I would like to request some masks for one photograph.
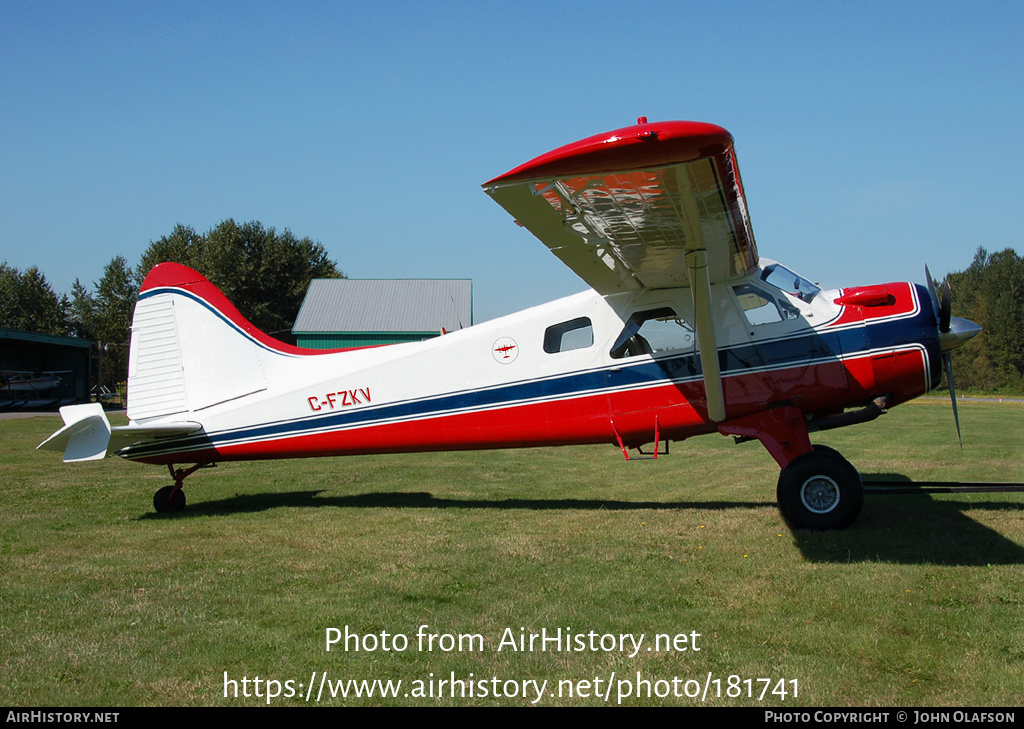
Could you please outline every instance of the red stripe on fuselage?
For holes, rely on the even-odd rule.
[[[580,397],[460,413],[249,442],[138,459],[148,463],[205,462],[409,452],[547,446],[596,443],[615,443],[616,430],[630,447],[654,441],[655,417],[663,439],[676,440],[717,431],[718,426],[705,415],[703,383],[698,380],[679,384],[665,383],[635,389],[591,394]],[[865,355],[834,362],[732,376],[723,379],[728,418],[740,418],[780,403],[791,403],[806,414],[825,415],[864,405],[879,394],[893,394],[893,405],[924,393],[927,386],[927,367],[923,351],[912,348],[893,354]]]

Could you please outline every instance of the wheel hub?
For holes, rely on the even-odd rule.
[[[819,514],[829,513],[837,507],[840,499],[840,490],[838,484],[831,478],[822,475],[813,477],[805,481],[800,491],[800,497],[803,504],[809,511]]]

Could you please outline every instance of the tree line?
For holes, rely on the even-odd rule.
[[[952,314],[975,322],[984,328],[980,335],[953,353],[954,377],[958,391],[969,390],[993,394],[1024,395],[1024,259],[1010,248],[991,254],[983,248],[978,248],[973,261],[966,270],[948,275],[952,291]]]
[[[151,242],[134,269],[119,255],[110,261],[92,291],[76,279],[70,295],[57,295],[36,266],[23,271],[0,263],[0,327],[47,334],[68,335],[91,339],[103,347],[103,384],[111,388],[126,379],[131,320],[135,302],[144,276],[155,264],[170,260],[194,268],[210,279],[251,322],[262,330],[286,341],[311,279],[343,276],[320,243],[295,236],[287,228],[282,234],[255,221],[240,224],[229,218],[203,234],[179,223],[169,235]],[[969,268],[950,274],[953,314],[981,324],[983,333],[953,353],[954,374],[959,390],[1000,394],[1024,394],[1024,259],[1010,248],[994,253],[979,247]]]
[[[255,221],[239,224],[229,218],[202,235],[190,227],[178,224],[170,234],[150,243],[135,268],[131,267],[123,256],[115,256],[105,267],[101,279],[90,289],[76,278],[70,295],[56,293],[37,266],[22,270],[0,263],[0,327],[46,334],[74,336],[93,340],[98,346],[94,352],[97,369],[102,355],[102,384],[111,389],[126,380],[131,321],[138,293],[146,274],[156,264],[166,261],[181,263],[203,273],[258,328],[288,342],[291,338],[290,330],[311,279],[345,277],[322,245],[306,237],[300,239],[287,229],[280,233]]]

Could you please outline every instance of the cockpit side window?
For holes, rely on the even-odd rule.
[[[694,348],[694,336],[692,328],[669,307],[662,308],[633,313],[611,349],[610,356],[615,359],[646,354],[657,356],[661,354]]]
[[[548,327],[545,331],[543,350],[548,353],[554,353],[570,351],[590,347],[594,341],[592,322],[588,317],[580,317],[575,319]]]

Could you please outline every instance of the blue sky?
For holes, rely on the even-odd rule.
[[[828,287],[908,279],[922,281],[925,261],[936,275],[968,267],[978,246],[1021,249],[1024,148],[1020,132],[1024,109],[1024,4],[1017,2],[520,2],[56,3],[0,0],[0,259],[20,268],[37,264],[57,291],[68,292],[76,276],[91,287],[115,254],[135,264],[148,244],[182,223],[203,232],[225,219],[253,220],[320,241],[349,277],[473,277],[477,322],[581,290],[585,285],[481,191],[481,183],[547,150],[582,137],[634,123],[637,117],[702,120],[722,125],[733,133],[759,250]]]

